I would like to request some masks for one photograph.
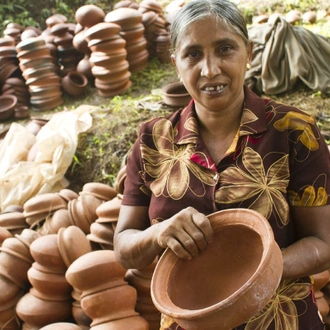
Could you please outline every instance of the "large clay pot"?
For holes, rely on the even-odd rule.
[[[101,22],[104,20],[105,14],[103,10],[99,7],[95,5],[91,4],[87,4],[80,7],[79,7],[75,13],[75,18],[77,23],[84,27],[91,27],[96,24]]]
[[[267,220],[260,214],[252,210],[244,209],[228,209],[208,215],[214,231],[214,239],[205,251],[191,260],[181,260],[168,248],[161,257],[154,271],[151,284],[151,293],[153,301],[159,311],[174,318],[181,327],[191,330],[203,329],[214,330],[228,330],[243,323],[263,309],[275,292],[282,276],[283,264],[281,251],[274,239],[273,232]]]

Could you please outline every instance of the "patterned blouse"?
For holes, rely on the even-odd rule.
[[[236,138],[223,159],[217,164],[212,160],[199,134],[193,99],[187,107],[165,117],[153,119],[145,123],[141,127],[138,138],[128,158],[127,175],[122,205],[149,206],[150,224],[169,218],[182,209],[191,206],[206,215],[226,208],[248,208],[257,211],[267,218],[273,230],[275,238],[280,248],[284,248],[295,242],[295,234],[289,206],[299,206],[312,207],[330,204],[330,156],[328,148],[312,116],[298,109],[256,96],[249,88],[245,87],[245,104],[242,114],[240,127]],[[285,330],[320,330],[325,328],[319,316],[309,277],[306,278],[281,282],[275,295],[263,310],[245,324],[237,327],[236,330]],[[167,316],[163,316],[161,329],[183,329]]]

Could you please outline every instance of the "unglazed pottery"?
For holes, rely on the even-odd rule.
[[[97,250],[83,255],[74,261],[67,270],[66,274],[66,278],[71,285],[77,290],[82,292],[81,296],[82,298],[87,295],[113,287],[127,283],[124,279],[124,277],[126,270],[117,262],[113,251],[107,250]]]
[[[91,4],[87,4],[80,7],[76,10],[75,15],[76,22],[82,26],[88,28],[93,26],[98,23],[102,22],[104,20],[105,14],[103,10],[99,7],[95,5]]]
[[[39,329],[42,330],[82,330],[82,328],[77,325],[73,323],[65,322],[56,322],[58,323],[53,323],[45,326]]]
[[[162,92],[164,103],[170,106],[175,107],[182,107],[188,105],[188,104],[191,99],[191,97],[182,82],[175,82],[166,85],[162,88]]]
[[[272,230],[267,220],[261,215],[253,210],[243,209],[228,209],[208,215],[214,231],[214,239],[207,249],[198,256],[189,261],[178,259],[174,253],[169,249],[162,255],[154,271],[151,284],[151,293],[153,301],[159,311],[174,318],[181,327],[191,330],[203,329],[214,330],[228,330],[243,323],[262,309],[273,296],[282,276],[283,264],[281,251],[274,239]]]

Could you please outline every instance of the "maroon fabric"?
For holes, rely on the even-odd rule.
[[[218,165],[214,163],[199,135],[193,101],[187,107],[164,118],[153,119],[142,126],[137,140],[128,159],[125,184],[122,205],[149,206],[150,223],[167,219],[185,207],[192,206],[206,215],[222,209],[235,208],[247,208],[256,210],[267,218],[274,232],[275,239],[282,249],[296,241],[289,207],[293,205],[314,207],[329,204],[330,184],[330,157],[328,148],[315,123],[313,117],[295,108],[257,97],[250,89],[245,88],[245,107],[243,112],[236,150],[223,159]],[[275,329],[275,322],[290,319],[290,327],[286,325],[285,330],[298,330],[324,329],[311,293],[310,278],[282,283],[275,300],[279,305],[271,304],[260,322],[274,318],[267,327],[258,327],[254,320],[247,328],[244,324],[236,329],[256,330]],[[288,317],[283,311],[290,305]],[[299,324],[294,323],[299,319]]]

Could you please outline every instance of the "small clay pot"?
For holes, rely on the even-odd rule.
[[[117,195],[117,191],[114,188],[107,184],[99,182],[89,182],[85,184],[84,184],[82,188],[82,192],[84,193],[88,193],[101,200],[106,201],[113,199]]]
[[[111,11],[107,13],[104,19],[105,22],[111,22],[120,25],[123,31],[135,28],[138,24],[142,22],[142,14],[138,11],[132,8],[122,7],[115,10]]]
[[[91,326],[118,319],[127,317],[135,316],[139,314],[134,310],[136,304],[136,300],[137,296],[135,288],[127,284],[125,284],[91,294],[86,296],[81,299],[81,305],[86,314],[93,320]]]
[[[69,320],[71,316],[71,312],[72,300],[64,301],[51,301],[43,300],[39,298],[28,292],[18,302],[16,307],[16,311],[18,316],[22,321],[31,325],[39,328],[48,325],[52,323],[64,321]]]
[[[0,121],[5,121],[14,116],[14,113],[15,107],[17,103],[17,97],[14,95],[10,94],[0,95]]]
[[[60,253],[65,264],[68,268],[76,259],[92,251],[91,246],[83,231],[79,227],[75,226],[70,226],[66,228],[61,228],[58,233],[58,244]]]
[[[62,258],[59,250],[58,243],[57,234],[51,234],[39,237],[31,243],[30,247],[30,251],[33,258],[38,264],[47,269],[52,270],[56,273],[65,273],[67,268]]]
[[[120,30],[121,30],[121,26],[115,23],[107,22],[101,22],[97,24],[96,24],[88,29],[85,33],[85,37],[87,41],[88,42],[94,39],[96,39],[105,40],[113,37],[114,36],[118,35]]]
[[[86,88],[87,88],[88,80],[86,76],[80,72],[74,71],[70,71],[67,75],[63,77],[61,83],[64,90],[64,91],[70,95],[76,96],[81,95],[85,92]]]
[[[133,330],[149,330],[149,325],[148,323],[145,319],[140,316],[129,316],[131,317],[126,317],[119,319],[103,323],[93,326],[92,330],[126,330],[128,329]]]
[[[105,16],[104,12],[101,8],[97,6],[92,4],[87,4],[89,5],[84,5],[78,8],[75,13],[75,19],[77,23],[84,27],[91,27],[103,21]]]
[[[89,294],[120,285],[125,284],[124,276],[126,271],[116,260],[114,253],[114,251],[106,250],[97,250],[83,255],[74,261],[69,267],[65,275],[69,283],[77,290],[82,291],[81,298]]]
[[[172,107],[181,107],[185,106],[190,102],[191,98],[190,94],[187,91],[183,83],[179,82],[175,82],[166,85],[162,88],[162,92],[164,103]]]
[[[79,326],[73,323],[65,322],[57,322],[45,326],[39,329],[40,330],[77,330],[81,330],[83,329]]]

